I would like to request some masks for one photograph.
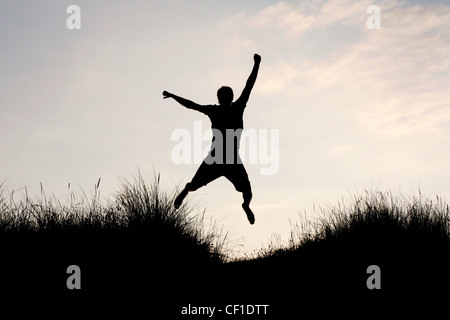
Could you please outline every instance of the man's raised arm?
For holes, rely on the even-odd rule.
[[[173,94],[166,91],[163,92],[164,99],[171,98],[172,98],[178,102],[180,104],[189,109],[192,109],[200,112],[204,112],[205,106],[200,105],[191,101],[178,96]]]
[[[256,80],[258,73],[261,60],[261,56],[257,54],[254,54],[254,65],[249,77],[247,80],[246,85],[239,98],[239,102],[247,103],[248,100],[250,96],[251,91],[256,81]]]

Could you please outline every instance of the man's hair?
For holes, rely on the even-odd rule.
[[[221,105],[228,105],[232,103],[234,95],[233,96],[233,91],[230,87],[226,86],[222,86],[222,87],[218,89],[217,94],[218,100]]]

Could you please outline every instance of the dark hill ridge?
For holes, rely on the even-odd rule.
[[[148,312],[164,311],[168,319],[182,317],[181,308],[188,305],[224,307],[229,304],[271,305],[266,316],[258,315],[258,319],[278,319],[281,314],[292,316],[304,312],[319,303],[322,312],[339,312],[347,309],[333,309],[334,305],[344,306],[351,302],[351,310],[365,309],[374,304],[379,311],[385,306],[412,304],[417,298],[423,307],[426,302],[448,297],[450,261],[449,209],[442,201],[426,201],[422,199],[411,199],[402,203],[384,194],[366,195],[357,199],[352,207],[333,211],[316,223],[307,222],[294,228],[291,244],[275,250],[261,249],[259,255],[251,259],[230,261],[226,254],[226,239],[215,230],[207,232],[202,228],[202,220],[190,217],[188,204],[175,211],[172,205],[173,197],[159,190],[158,180],[149,185],[140,177],[132,183],[124,182],[113,203],[104,207],[94,200],[83,206],[52,204],[48,201],[32,201],[28,199],[15,202],[5,195],[0,196],[0,239],[2,254],[1,273],[4,277],[1,287],[3,297],[20,297],[29,303],[48,306],[47,311],[59,309],[72,310],[95,309],[99,312],[113,314],[117,311],[134,312],[141,310]],[[65,283],[70,275],[66,271],[71,264],[81,268],[81,290],[69,290]],[[366,282],[371,275],[366,270],[371,264],[380,267],[381,290],[368,289]]]

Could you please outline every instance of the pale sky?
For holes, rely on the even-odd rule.
[[[186,109],[172,100],[162,100],[162,91],[167,90],[201,104],[217,104],[216,91],[221,85],[229,85],[239,95],[252,68],[254,52],[262,56],[260,72],[244,116],[245,129],[280,130],[279,171],[273,175],[260,175],[262,164],[246,165],[252,185],[254,197],[252,206],[257,222],[251,227],[241,207],[241,196],[224,177],[188,196],[197,204],[196,213],[205,210],[206,217],[223,226],[240,246],[235,249],[245,253],[266,244],[274,233],[286,240],[299,214],[316,217],[320,209],[334,206],[341,199],[366,190],[388,190],[409,195],[420,190],[426,195],[450,199],[450,89],[450,5],[445,1],[394,1],[311,0],[301,1],[1,1],[0,6],[0,181],[5,181],[8,189],[22,190],[26,186],[29,193],[38,195],[41,181],[47,193],[53,193],[64,202],[68,183],[89,194],[100,177],[102,197],[107,198],[119,189],[119,176],[132,180],[138,169],[149,178],[154,170],[161,174],[162,185],[169,191],[190,181],[199,165],[175,165],[170,156],[176,142],[170,141],[173,131],[182,128],[193,132],[194,121],[201,121],[205,129],[210,126],[209,119],[201,113]],[[81,31],[66,28],[67,6],[77,4],[81,10]],[[377,4],[381,11],[381,29],[369,30],[366,25],[368,5]]]

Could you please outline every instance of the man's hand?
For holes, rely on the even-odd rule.
[[[163,91],[163,99],[165,99],[173,97],[174,96],[170,93],[166,91]]]
[[[165,99],[169,98],[173,98],[175,101],[179,103],[185,107],[189,109],[192,109],[200,112],[205,113],[205,106],[200,105],[189,100],[176,95],[166,91],[163,91],[163,98]]]
[[[254,55],[253,59],[254,57],[254,62],[259,64],[261,61],[261,56],[257,54],[254,54]]]

